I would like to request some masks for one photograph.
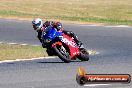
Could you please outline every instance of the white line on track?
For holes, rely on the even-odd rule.
[[[19,44],[25,46],[25,45],[29,45],[27,44]]]
[[[8,43],[0,42],[0,44],[4,44],[17,45],[21,45],[24,46],[29,45],[31,44],[21,43],[23,44],[19,43],[12,43],[14,42]],[[30,45],[33,46],[41,46],[39,45]]]
[[[87,85],[83,85],[86,86],[90,87],[101,86],[106,86],[111,84],[85,84]]]
[[[114,27],[125,28],[131,28],[132,26],[124,25],[103,25],[99,24],[101,25],[96,24],[98,25],[94,24],[89,25],[85,24],[81,24],[80,26],[84,26],[93,27],[111,27],[116,28]]]
[[[6,60],[0,61],[0,65],[2,63],[9,63],[14,62],[27,61],[39,60],[43,59],[47,59],[56,58],[58,56],[49,56],[47,57],[40,57],[28,59],[22,59],[10,60]],[[98,52],[96,53],[91,53],[93,52],[89,53],[91,55],[98,54]]]
[[[13,62],[26,61],[38,60],[45,59],[57,58],[54,56],[50,57],[41,57],[28,59],[22,59],[10,60],[6,60],[0,61],[0,63],[8,63]]]
[[[103,26],[106,27],[115,27],[124,28],[128,28],[132,26],[122,25],[118,25],[116,26]]]
[[[50,56],[48,57],[41,57],[28,59],[22,59],[10,60],[6,60],[0,61],[0,63],[7,63],[14,62],[25,61],[38,60],[43,59],[56,58],[56,56],[51,56],[53,57]],[[89,54],[92,55],[98,54],[100,53],[93,50],[88,50]],[[7,43],[5,44],[15,45],[21,45],[26,46],[24,45],[28,45],[30,44],[25,44],[11,43]],[[31,45],[34,46],[41,46],[39,45]],[[3,42],[0,42],[1,45],[3,43],[4,44]]]
[[[9,44],[14,45],[18,43],[6,43]]]
[[[89,54],[92,55],[98,54],[100,53],[95,50],[88,50]],[[15,45],[20,45],[25,46],[30,44],[24,44],[26,43],[21,44],[17,43],[5,43],[5,44]],[[33,46],[41,46],[39,45],[30,45]],[[4,44],[4,43],[4,42],[0,42],[0,44]]]

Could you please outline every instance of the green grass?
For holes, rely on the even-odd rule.
[[[122,24],[131,25],[132,23],[132,1],[130,0],[62,0],[40,0],[4,0],[0,0],[0,16],[5,17],[10,17],[14,16],[19,17],[28,17],[32,18],[36,17],[40,17],[44,19],[53,19],[68,20],[72,21],[89,22],[101,23],[118,24]]]
[[[28,59],[37,57],[41,57],[48,56],[46,52],[45,53],[45,48],[44,50],[41,46],[37,46],[25,45],[26,46],[20,45],[15,44],[17,45],[2,44],[0,44],[0,45],[0,60],[8,60],[23,59]]]

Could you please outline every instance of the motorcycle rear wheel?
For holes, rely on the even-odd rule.
[[[89,53],[84,49],[82,50],[80,50],[80,54],[78,55],[78,59],[80,59],[82,61],[88,61],[89,59]]]

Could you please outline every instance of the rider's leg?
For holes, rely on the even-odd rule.
[[[79,47],[83,44],[82,43],[78,38],[72,31],[68,31],[64,30],[63,32],[67,35],[68,35],[74,38],[74,39],[76,43]]]

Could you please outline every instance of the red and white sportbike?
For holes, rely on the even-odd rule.
[[[79,47],[78,47],[73,38],[61,32],[55,31],[57,30],[53,28],[49,26],[49,27],[46,28],[42,33],[42,41],[43,39],[42,44],[44,44],[46,46],[48,55],[50,56],[54,55],[58,56],[61,60],[67,63],[71,61],[71,60],[75,60],[77,58],[81,60],[82,61],[88,61],[89,59],[89,54],[84,48],[82,44],[81,48]]]

